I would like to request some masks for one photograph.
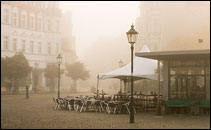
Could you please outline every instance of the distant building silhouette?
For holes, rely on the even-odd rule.
[[[139,37],[136,45],[136,49],[138,50],[143,47],[144,43],[148,46],[151,51],[155,51],[177,49],[181,50],[182,49],[196,49],[199,47],[198,40],[200,38],[204,39],[204,43],[201,48],[210,48],[210,2],[202,1],[178,1],[140,1],[140,16],[136,19],[136,23],[135,27],[139,33]]]

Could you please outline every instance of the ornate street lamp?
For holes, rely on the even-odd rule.
[[[120,93],[122,93],[122,80],[120,78]],[[123,63],[121,59],[120,58],[119,65],[120,69],[123,65]]]
[[[60,98],[60,65],[62,61],[62,58],[60,54],[55,58],[57,58],[58,70],[58,98]]]
[[[37,69],[39,64],[36,62],[34,64],[35,69],[34,82],[35,87],[34,88],[35,93],[36,93],[38,81]]]
[[[138,36],[138,32],[135,31],[137,30],[135,30],[133,25],[132,25],[130,30],[127,32],[126,32],[128,40],[128,41],[131,45],[131,91],[130,106],[130,123],[134,123],[134,107],[135,107],[133,95],[133,56],[134,44],[136,41]]]
[[[119,67],[122,67],[123,66],[123,62],[120,58],[119,65]]]

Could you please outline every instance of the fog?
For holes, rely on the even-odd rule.
[[[47,129],[105,129],[146,129],[206,129],[210,128],[210,1],[1,1],[1,128],[12,129]]]
[[[73,34],[76,38],[76,48],[79,59],[83,60],[83,59],[85,55],[84,51],[88,49],[99,37],[107,37],[109,36],[116,37],[124,33],[130,29],[130,25],[136,21],[136,17],[140,16],[139,15],[139,9],[138,7],[140,2],[136,1],[129,2],[129,1],[122,2],[112,1],[88,1],[90,2],[82,1],[72,1],[66,2],[62,1],[61,3],[60,1],[60,7],[62,10],[64,12],[68,10],[72,12]]]
[[[60,2],[60,8],[64,11],[71,11],[72,13],[73,34],[76,39],[76,52],[80,61],[84,62],[89,70],[91,75],[89,80],[85,81],[79,81],[79,86],[84,90],[89,89],[89,87],[94,86],[96,87],[97,81],[97,74],[106,72],[110,71],[119,67],[119,60],[121,59],[125,64],[129,62],[130,54],[130,44],[127,42],[126,33],[129,30],[132,23],[135,25],[136,19],[139,15],[139,6],[140,2],[136,1],[128,2],[114,2],[110,1],[94,2],[74,2]],[[112,87],[111,82],[112,80],[106,80],[104,81],[100,81],[100,88]],[[119,86],[119,81],[113,82]]]
[[[78,80],[78,87],[80,91],[89,91],[92,86],[96,87],[97,83],[97,74],[109,72],[119,68],[119,61],[122,60],[124,64],[128,64],[130,60],[130,45],[127,40],[126,33],[130,28],[132,23],[139,34],[135,46],[135,52],[141,51],[143,45],[147,45],[150,51],[179,50],[210,49],[210,2],[202,1],[191,2],[185,1],[178,2],[164,1],[94,1],[46,1],[38,2],[23,1],[19,2],[2,2],[2,27],[1,32],[2,38],[1,51],[3,56],[12,56],[17,52],[23,51],[31,68],[35,68],[35,63],[38,63],[38,69],[40,69],[37,82],[31,72],[30,77],[32,81],[30,88],[35,87],[35,80],[38,86],[49,88],[49,81],[44,77],[47,64],[57,62],[55,57],[61,52],[62,58],[61,68],[67,71],[66,64],[71,64],[78,61],[84,64],[89,72],[90,76],[87,80]],[[100,81],[100,89],[104,89],[118,91],[120,83],[118,79],[110,79]],[[62,91],[66,91],[75,86],[72,78],[62,74],[61,79],[61,87]],[[26,13],[31,17],[25,17],[24,13]],[[18,11],[19,8],[24,11]]]
[[[64,11],[68,10],[72,12],[73,34],[76,39],[76,52],[79,58],[79,60],[85,63],[91,75],[89,80],[79,82],[79,86],[84,90],[92,86],[96,87],[97,81],[97,74],[102,73],[109,72],[119,67],[118,61],[121,59],[126,65],[130,60],[130,47],[125,34],[130,28],[130,24],[134,23],[136,28],[140,34],[134,50],[139,51],[144,44],[148,45],[151,51],[168,50],[210,49],[210,13],[208,12],[210,9],[209,2],[167,2],[160,2],[156,3],[150,2],[142,2],[60,2],[60,8]],[[160,25],[159,30],[161,34],[158,42],[152,40],[157,38],[149,35],[154,30],[150,27],[153,22],[155,14],[149,14],[154,10],[146,10],[150,5],[151,3],[154,8],[154,4],[158,4],[158,8],[161,12],[157,14],[160,17],[159,22]],[[111,88],[116,88],[115,91],[119,90],[119,81],[110,79],[100,81],[100,90],[102,89],[111,90]],[[203,39],[203,44],[198,43],[198,39]],[[144,26],[144,33],[141,26]]]

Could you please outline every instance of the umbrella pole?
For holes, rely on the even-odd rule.
[[[160,109],[161,111],[160,100],[160,60],[158,60],[158,66],[157,64],[158,70],[158,98],[157,102],[158,100],[157,107],[157,113],[159,116],[161,112]]]
[[[97,93],[97,97],[98,99],[98,94],[99,90],[98,92],[99,80],[99,76],[98,74],[97,81],[97,90],[96,95]]]
[[[126,93],[126,81],[123,80],[124,86],[123,92]]]
[[[122,80],[120,78],[120,91],[122,94]]]

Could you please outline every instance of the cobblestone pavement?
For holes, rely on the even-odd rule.
[[[170,115],[158,116],[153,112],[145,112],[139,113],[135,115],[135,123],[130,125],[129,120],[129,115],[125,114],[115,114],[117,115],[112,114],[91,112],[83,112],[81,113],[72,111],[62,110],[54,110],[54,104],[52,98],[53,96],[56,97],[56,94],[31,94],[29,99],[25,99],[25,95],[1,95],[1,128],[4,129],[15,129],[13,128],[20,129],[18,128],[25,129],[38,129],[53,128],[60,129],[58,128],[65,129],[97,129],[102,128],[102,129],[106,128],[108,129],[112,128],[125,129],[133,128],[138,129],[170,129],[174,128],[179,129],[210,129],[210,115],[195,116],[187,115]],[[67,96],[67,94],[63,94],[62,96]]]

